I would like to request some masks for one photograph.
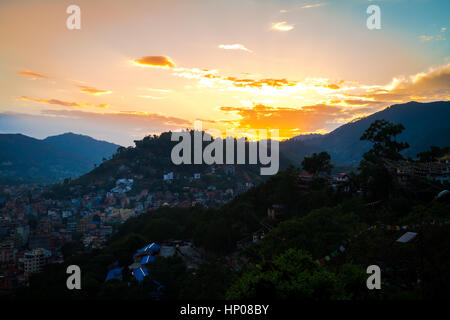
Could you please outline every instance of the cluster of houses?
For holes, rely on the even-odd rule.
[[[57,200],[47,199],[45,195],[46,187],[29,185],[27,186],[16,186],[0,187],[0,290],[9,290],[26,283],[30,275],[41,272],[47,263],[60,263],[64,261],[64,246],[69,243],[76,242],[88,248],[101,248],[113,231],[115,225],[120,223],[130,216],[130,212],[122,212],[121,208],[109,207],[107,197],[83,197],[66,200]]]
[[[182,177],[172,172],[164,174],[162,184],[179,184],[177,179],[195,183],[184,186],[178,193],[167,188],[163,191],[151,191],[147,189],[135,190],[136,178],[124,177],[116,180],[112,188],[108,190],[100,189],[82,193],[83,188],[77,186],[71,187],[71,197],[63,199],[51,199],[48,195],[48,186],[32,185],[0,186],[0,290],[11,290],[22,284],[26,284],[31,274],[42,272],[46,264],[64,262],[65,245],[71,243],[77,244],[75,253],[103,247],[109,237],[118,226],[130,218],[163,207],[190,207],[200,204],[204,206],[219,206],[231,200],[235,196],[253,187],[252,182],[238,183],[232,188],[221,189],[212,184],[205,184],[201,179],[216,174],[216,168],[212,168],[208,174],[195,173],[190,177]],[[174,252],[191,256],[191,246],[179,244]],[[171,252],[172,244],[162,245],[162,256]],[[226,175],[234,175],[234,166],[226,166],[224,171]],[[188,259],[190,267],[194,267],[199,259]]]
[[[333,189],[348,192],[350,191],[350,176],[346,173],[340,173],[335,175],[327,176],[323,176],[322,178],[326,179],[327,182]],[[313,174],[306,172],[300,172],[298,175],[298,187],[307,191],[309,188],[309,182],[313,180],[316,176]]]
[[[400,161],[396,161],[385,159],[384,160],[386,166],[394,176],[398,183],[405,184],[410,180],[414,178],[420,178],[443,183],[446,182],[450,182],[450,154],[440,158],[435,161],[429,162]]]
[[[162,206],[177,207],[190,207],[199,204],[208,207],[217,207],[230,201],[234,196],[245,192],[254,187],[254,183],[250,181],[242,182],[235,182],[231,177],[235,175],[236,169],[234,165],[213,165],[204,173],[199,172],[187,175],[171,171],[163,174],[162,178],[163,186],[166,190],[164,193],[160,192],[156,192],[154,205],[155,209]],[[216,179],[222,182],[227,181],[227,187],[218,187],[214,183],[206,184],[203,181],[210,181]],[[182,189],[175,192],[170,191],[174,184]]]

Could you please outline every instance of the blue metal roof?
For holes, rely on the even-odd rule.
[[[144,265],[150,262],[151,262],[155,261],[155,257],[153,256],[148,255],[146,256],[145,256],[142,258],[140,263],[142,264],[140,265]]]
[[[106,277],[105,282],[113,279],[122,280],[122,272],[123,268],[119,267],[118,268],[110,269]]]
[[[148,276],[148,272],[146,268],[140,267],[142,268],[138,268],[133,271],[133,274],[137,281],[139,282],[143,281],[146,276]]]
[[[150,244],[139,250],[138,249],[138,253],[142,252],[153,253],[158,253],[160,249],[160,247],[159,245],[155,243],[152,243]]]

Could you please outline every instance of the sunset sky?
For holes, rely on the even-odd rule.
[[[70,131],[129,146],[148,134],[193,127],[193,121],[202,120],[205,128],[228,129],[279,129],[283,139],[304,133],[326,133],[349,121],[375,112],[393,104],[411,101],[450,100],[450,0],[389,0],[379,1],[357,0],[277,0],[194,0],[184,1],[160,0],[57,0],[0,0],[0,133],[21,133],[40,138]],[[81,30],[69,30],[66,26],[66,7],[76,3],[81,9]],[[381,7],[381,30],[368,30],[366,26],[367,8],[371,3]]]

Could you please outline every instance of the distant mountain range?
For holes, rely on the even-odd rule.
[[[364,141],[360,141],[360,137],[373,121],[383,119],[397,124],[401,123],[406,129],[397,137],[398,141],[408,142],[410,147],[402,153],[408,157],[415,158],[418,153],[426,150],[433,145],[442,147],[450,145],[450,101],[437,101],[439,102],[424,103],[412,102],[394,105],[364,118],[343,125],[328,134],[299,136],[293,138],[280,144],[280,151],[294,163],[298,165],[305,155],[309,155],[314,152],[327,151],[331,156],[333,162],[339,166],[354,166],[358,164],[363,154],[371,148],[371,143]]]
[[[77,177],[93,169],[95,164],[100,164],[103,158],[108,158],[115,153],[119,145],[103,141],[96,140],[87,136],[71,133],[64,133],[66,134],[48,137],[42,140],[37,139],[20,134],[0,134],[0,179],[4,180],[43,181],[49,182],[68,177]]]
[[[405,156],[415,158],[417,153],[427,150],[431,146],[450,146],[450,101],[438,101],[440,102],[423,103],[411,102],[403,104],[394,105],[367,117],[346,124],[325,135],[315,134],[299,136],[280,143],[280,156],[281,168],[287,167],[288,162],[300,167],[301,160],[314,152],[327,151],[330,155],[335,166],[344,167],[352,167],[357,165],[361,159],[363,153],[371,148],[371,143],[364,141],[360,141],[360,137],[374,120],[383,119],[395,123],[401,123],[405,128],[404,132],[398,136],[398,141],[407,141],[411,147],[403,152]],[[103,141],[99,141],[87,136],[70,133],[66,133],[61,135],[53,136],[40,140],[20,134],[0,134],[0,180],[16,179],[40,181],[52,181],[69,177],[77,177],[87,173],[93,169],[95,164],[100,164],[103,158],[110,158],[116,151],[119,145]],[[162,143],[168,139],[162,139],[150,150],[153,159],[163,167],[169,166],[170,146],[161,147]],[[162,173],[154,172],[159,177]],[[153,161],[151,167],[155,169]]]
[[[305,134],[303,135],[299,135],[292,138],[291,139],[291,140],[300,141],[307,141],[312,140],[314,139],[322,136],[322,134]]]

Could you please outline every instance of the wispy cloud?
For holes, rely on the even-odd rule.
[[[18,72],[18,75],[27,76],[32,78],[33,79],[49,79],[50,77],[34,72],[28,70],[25,70]]]
[[[140,88],[140,90],[144,90],[149,91],[161,93],[168,93],[172,90],[167,89],[163,89],[151,88]]]
[[[227,45],[225,44],[221,44],[218,46],[220,49],[229,50],[240,50],[248,52],[253,52],[244,46],[245,45],[239,44],[231,44]]]
[[[422,35],[419,37],[422,42],[425,42],[433,40],[433,38],[435,37],[431,36]]]
[[[284,32],[290,31],[294,29],[294,25],[288,23],[284,21],[281,22],[273,23],[271,29],[274,30]]]
[[[159,97],[147,95],[139,95],[138,97],[147,99],[158,100],[164,99],[163,97]]]
[[[134,111],[125,111],[102,113],[77,110],[43,110],[41,114],[81,119],[87,121],[92,121],[95,123],[102,123],[106,125],[116,124],[120,127],[125,127],[131,130],[138,131],[142,131],[142,136],[154,130],[158,131],[179,129],[188,127],[193,125],[191,121],[176,117],[163,115],[158,113]]]
[[[302,6],[301,8],[304,9],[314,8],[321,7],[327,5],[327,3],[317,3],[315,4],[311,4]]]
[[[166,95],[172,91],[167,89],[148,88],[138,88],[139,91],[144,91],[157,93],[163,96],[157,96],[146,94],[141,94],[137,96],[140,98],[156,100],[159,100],[166,99],[164,98],[168,96]]]
[[[375,91],[366,93],[365,96],[376,101],[384,100],[390,102],[404,102],[412,100],[423,102],[438,100],[450,100],[450,62],[449,64],[429,69],[430,70],[408,77],[394,78],[391,84],[388,85]]]
[[[421,35],[419,38],[421,42],[436,41],[442,41],[446,40],[445,35],[445,33],[447,29],[446,27],[442,27],[439,33],[433,36],[434,35]]]
[[[88,107],[92,107],[104,109],[110,107],[106,104],[98,104],[96,105],[84,102],[75,102],[65,101],[57,99],[43,99],[24,96],[21,96],[20,99],[25,101],[29,101],[43,104],[54,105],[65,107],[72,107],[79,108]]]
[[[256,80],[257,79],[241,79],[234,77],[226,77],[224,80],[231,82],[235,87],[239,87],[246,88],[244,87],[257,88],[262,89],[264,86],[276,88],[280,88],[288,86],[293,86],[297,83],[286,79],[282,79],[268,78]]]

